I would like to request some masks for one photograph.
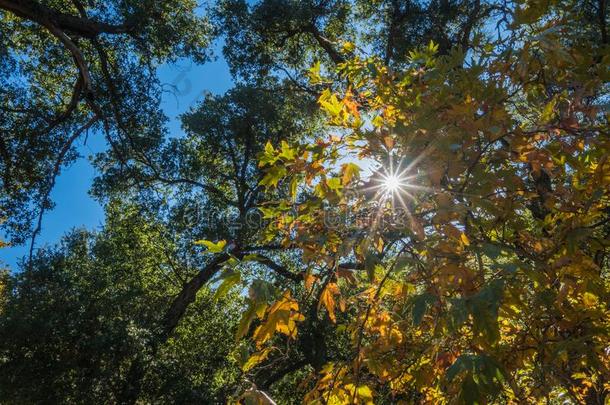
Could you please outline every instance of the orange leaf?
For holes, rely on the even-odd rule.
[[[304,275],[305,285],[305,289],[308,291],[310,291],[317,280],[317,277],[309,273],[308,273]]]
[[[336,304],[334,296],[340,294],[340,292],[336,283],[328,283],[322,292],[320,298],[318,305],[318,311],[323,304],[328,312],[329,317],[332,322],[336,322],[335,312],[334,312]]]

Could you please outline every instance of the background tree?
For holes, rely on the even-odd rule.
[[[231,356],[233,337],[241,300],[234,295],[213,300],[213,294],[206,288],[184,316],[186,320],[162,349],[154,350],[153,344],[162,315],[170,303],[169,297],[180,289],[189,268],[182,260],[168,229],[162,224],[142,214],[134,206],[112,203],[107,213],[110,220],[97,235],[78,230],[67,236],[60,247],[40,251],[31,270],[10,277],[0,324],[2,363],[0,381],[2,401],[10,403],[50,402],[96,402],[113,403],[122,402],[126,375],[133,363],[143,361],[147,366],[143,380],[142,400],[152,400],[218,402],[226,398],[237,375],[238,368]]]
[[[212,29],[205,19],[197,15],[197,3],[193,1],[86,1],[28,1],[0,1],[0,46],[2,54],[0,65],[0,173],[0,207],[4,230],[8,231],[14,243],[20,243],[39,232],[42,215],[52,205],[49,195],[62,168],[76,158],[75,143],[91,133],[104,138],[109,148],[109,156],[125,165],[135,162],[148,164],[148,150],[163,141],[165,118],[159,108],[161,85],[156,77],[156,67],[165,62],[187,57],[199,62],[206,60],[206,51]]]

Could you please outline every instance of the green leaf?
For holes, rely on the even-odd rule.
[[[290,194],[293,202],[296,202],[297,198],[298,182],[298,180],[295,176],[291,181],[290,186]]]
[[[265,302],[260,302],[253,300],[251,300],[247,309],[242,315],[236,333],[236,340],[241,339],[248,331],[253,320],[257,317],[262,318],[266,309],[268,304]]]
[[[473,378],[469,376],[464,381],[462,385],[461,392],[461,397],[464,403],[467,404],[477,405],[481,403],[482,396],[479,389],[478,385]]]
[[[225,271],[221,277],[222,282],[217,289],[214,295],[214,299],[218,300],[223,297],[229,292],[231,288],[238,284],[241,280],[241,274],[233,269]]]
[[[281,213],[281,212],[282,211],[277,208],[273,207],[269,208],[265,207],[258,207],[259,211],[260,210],[263,215],[263,219],[270,219],[275,218],[275,216]]]
[[[550,102],[546,104],[541,114],[541,120],[543,123],[547,123],[553,120],[555,116],[556,106],[557,102],[557,98],[555,96]]]
[[[374,254],[370,252],[366,254],[364,263],[365,267],[369,280],[369,281],[373,281],[375,277],[375,272],[377,267],[380,262],[379,258]]]
[[[250,287],[249,294],[251,299],[260,302],[267,302],[272,300],[276,297],[277,292],[273,284],[263,280],[258,279],[253,281]]]
[[[195,242],[196,245],[202,245],[206,247],[208,252],[213,253],[221,253],[224,249],[226,245],[226,240],[221,240],[215,243],[207,240],[200,240]]]
[[[428,293],[424,293],[413,298],[413,302],[412,313],[413,322],[416,326],[420,325],[426,312],[428,307],[434,302],[435,298],[432,294]]]
[[[494,244],[490,243],[484,243],[482,247],[483,253],[487,256],[492,259],[495,259],[499,257],[501,253],[501,248],[498,246]]]
[[[297,153],[297,151],[295,148],[291,148],[289,144],[285,141],[281,141],[281,152],[279,155],[279,157],[286,161],[294,161],[296,157]]]
[[[468,355],[462,355],[457,358],[451,366],[446,370],[445,374],[445,378],[450,382],[459,374],[464,371],[465,371],[469,368],[468,365],[469,364]]]
[[[273,166],[268,170],[263,178],[259,184],[264,186],[268,188],[272,186],[276,187],[281,179],[287,174],[287,169],[283,166]]]
[[[452,299],[451,302],[451,307],[449,312],[450,318],[450,326],[452,327],[453,331],[457,331],[459,327],[467,321],[468,317],[468,310],[465,304],[465,299]]]
[[[341,182],[339,178],[336,178],[332,177],[334,178],[329,178],[326,180],[326,184],[330,190],[336,191],[341,189],[342,187]]]
[[[258,166],[261,167],[272,165],[279,159],[274,148],[272,144],[268,141],[265,146],[264,152],[259,155],[259,162]]]
[[[487,285],[476,294],[467,300],[467,304],[473,319],[473,329],[475,333],[483,336],[488,343],[492,344],[499,340],[498,311],[501,303],[503,292],[503,282],[499,280],[494,280]]]
[[[460,397],[464,403],[471,404],[485,402],[485,397],[496,395],[500,390],[504,379],[504,374],[498,362],[489,356],[483,354],[479,355],[463,354],[457,358],[453,364],[446,370],[445,375],[446,380],[451,383],[460,374],[465,374],[461,386]]]

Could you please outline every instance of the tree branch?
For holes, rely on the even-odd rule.
[[[265,256],[258,254],[256,260],[260,263],[271,269],[283,277],[291,280],[297,282],[303,281],[303,275],[302,277],[303,272],[299,273],[293,273],[283,266],[275,262],[269,258]]]
[[[133,25],[127,24],[117,25],[109,24],[91,19],[78,17],[70,14],[60,12],[32,0],[20,0],[14,1],[4,0],[0,0],[0,9],[8,11],[20,17],[37,23],[44,26],[50,21],[60,30],[67,31],[84,37],[91,38],[95,37],[102,33],[111,34],[117,34],[128,33],[134,29]]]
[[[308,32],[310,32],[318,43],[326,52],[334,63],[337,65],[346,62],[342,55],[335,50],[334,45],[330,40],[322,35],[316,26],[313,24],[308,27]]]
[[[39,234],[42,228],[42,221],[47,203],[51,192],[55,184],[57,176],[58,176],[65,157],[72,145],[84,131],[90,128],[100,117],[95,114],[88,122],[76,131],[72,135],[67,141],[62,148],[55,163],[51,177],[48,185],[44,191],[41,199],[38,218],[36,227],[32,234],[29,252],[28,269],[32,264],[33,252],[37,235]]]
[[[221,268],[222,266],[231,256],[227,253],[215,255],[213,260],[209,263],[194,277],[184,286],[180,292],[174,299],[164,318],[161,334],[161,341],[165,341],[173,331],[186,311],[187,307],[196,300],[196,295],[203,285],[209,281]]]

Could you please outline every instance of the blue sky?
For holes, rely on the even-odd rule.
[[[87,137],[80,140],[79,148],[82,158],[63,172],[59,177],[52,193],[52,199],[56,204],[55,209],[46,213],[43,219],[41,235],[37,238],[36,247],[57,243],[64,234],[74,228],[85,228],[92,230],[101,226],[104,221],[103,208],[87,193],[96,174],[88,159],[90,155],[105,148],[105,142],[94,132]],[[174,64],[161,66],[158,73],[161,82],[166,84],[165,88],[174,88],[174,94],[167,92],[163,95],[162,108],[170,120],[168,125],[170,136],[180,136],[182,132],[178,116],[196,104],[208,92],[221,95],[233,85],[228,66],[220,53],[221,43],[214,48],[218,59],[202,65],[197,65],[188,60],[182,60]],[[18,261],[28,253],[29,245],[19,246],[0,249],[0,262],[7,264],[12,271],[16,270]]]

